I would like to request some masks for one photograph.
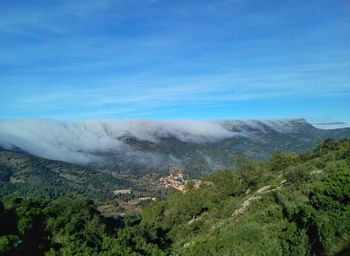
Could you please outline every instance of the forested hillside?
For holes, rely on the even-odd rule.
[[[92,168],[79,166],[58,161],[49,160],[33,156],[23,153],[0,150],[0,196],[11,194],[22,196],[29,195],[49,199],[53,199],[68,193],[73,193],[82,194],[89,198],[93,198],[95,202],[102,202],[113,198],[113,189],[122,188],[133,186],[130,180],[120,177],[113,177],[110,173],[106,173]]]
[[[77,196],[63,197],[53,200],[48,200],[10,196],[3,197],[0,207],[0,254],[5,255],[171,255],[350,255],[350,140],[335,141],[330,139],[321,143],[313,151],[300,154],[276,152],[268,161],[251,160],[243,157],[237,158],[235,169],[216,172],[204,178],[198,189],[192,182],[188,183],[186,193],[174,191],[164,200],[153,203],[145,208],[140,216],[127,216],[123,218],[106,218],[100,215],[92,201]]]

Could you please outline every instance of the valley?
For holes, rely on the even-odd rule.
[[[96,130],[108,124],[98,123],[94,133],[90,132],[91,126],[86,126],[84,134],[79,140],[65,136],[65,140],[60,139],[60,144],[50,135],[42,135],[41,140],[35,139],[35,133],[31,137],[32,142],[20,134],[6,135],[5,128],[0,126],[0,145],[7,149],[0,150],[1,197],[11,194],[18,196],[34,195],[42,198],[53,199],[63,195],[72,194],[79,194],[91,199],[98,205],[100,210],[106,215],[125,214],[138,214],[144,206],[153,201],[163,199],[172,189],[184,191],[189,180],[198,187],[201,178],[218,170],[234,168],[240,158],[246,157],[258,160],[268,159],[274,152],[301,152],[311,149],[320,141],[325,138],[341,138],[350,137],[350,128],[327,130],[318,129],[300,118],[295,120],[271,121],[222,121],[214,122],[215,132],[219,129],[225,131],[224,137],[217,138],[207,133],[193,133],[185,127],[154,122],[146,123],[151,127],[147,134],[139,135],[132,129],[118,139],[113,134],[120,134],[119,129],[113,130],[106,126],[96,134]],[[30,153],[40,145],[34,143],[45,145],[50,141],[50,145],[44,146],[48,149],[57,146],[62,152],[73,140],[81,150],[76,150],[70,146],[69,151],[62,156],[66,160],[68,153],[71,162],[77,162],[72,158],[75,154],[78,160],[83,153],[91,159],[99,159],[79,164],[47,159],[55,156],[40,157],[38,153]],[[101,151],[97,154],[94,150],[84,152],[84,146],[88,140],[93,140],[99,136],[99,140],[122,141],[125,152],[121,152],[117,147],[114,151],[109,147],[103,148],[103,144],[99,145]],[[206,128],[210,127],[214,124],[205,122],[201,124]],[[26,144],[33,148],[28,151]],[[55,129],[58,123],[53,122]],[[175,133],[173,126],[178,127]],[[142,200],[149,197],[152,200]],[[69,132],[74,133],[74,129]]]

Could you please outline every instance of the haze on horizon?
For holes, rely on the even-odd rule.
[[[277,1],[229,0],[199,1],[131,0],[88,0],[47,2],[42,0],[25,1],[15,0],[5,0],[0,2],[0,68],[0,119],[44,118],[69,120],[110,118],[115,119],[135,118],[156,119],[267,119],[304,117],[311,122],[350,122],[350,2],[345,0]]]

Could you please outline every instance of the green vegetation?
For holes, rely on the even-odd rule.
[[[174,191],[164,200],[150,204],[143,211],[141,216],[130,216],[123,218],[108,218],[101,216],[93,202],[78,196],[66,196],[51,200],[27,198],[20,199],[15,196],[4,196],[0,207],[0,254],[7,255],[174,255],[350,255],[350,140],[329,140],[320,143],[313,151],[300,154],[276,152],[268,161],[259,161],[241,157],[236,159],[235,169],[217,172],[205,177],[199,188],[195,188],[193,183],[188,183],[188,191],[184,193]],[[8,179],[8,172],[2,172],[1,179]]]
[[[0,197],[8,195],[25,196],[47,199],[54,199],[60,196],[71,194],[78,194],[93,199],[95,203],[102,204],[113,201],[116,197],[112,192],[117,189],[133,188],[133,196],[148,196],[150,195],[157,196],[162,192],[158,187],[152,186],[154,184],[145,185],[148,181],[145,176],[141,180],[133,176],[120,175],[107,169],[85,166],[80,166],[59,161],[48,160],[22,153],[0,150]],[[126,198],[125,195],[121,200]]]

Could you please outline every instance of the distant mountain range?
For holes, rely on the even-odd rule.
[[[245,121],[233,120],[199,121],[163,121],[141,120],[94,120],[74,122],[65,122],[50,120],[0,120],[0,145],[3,149],[24,152],[47,159],[55,160],[107,169],[119,173],[128,173],[133,175],[140,176],[150,173],[161,176],[170,172],[182,172],[188,177],[197,178],[209,173],[214,170],[228,168],[234,166],[234,156],[241,155],[263,160],[276,151],[295,151],[300,152],[311,149],[316,145],[317,141],[328,138],[350,138],[350,128],[334,129],[319,129],[302,119],[286,119],[284,120],[249,120]]]

